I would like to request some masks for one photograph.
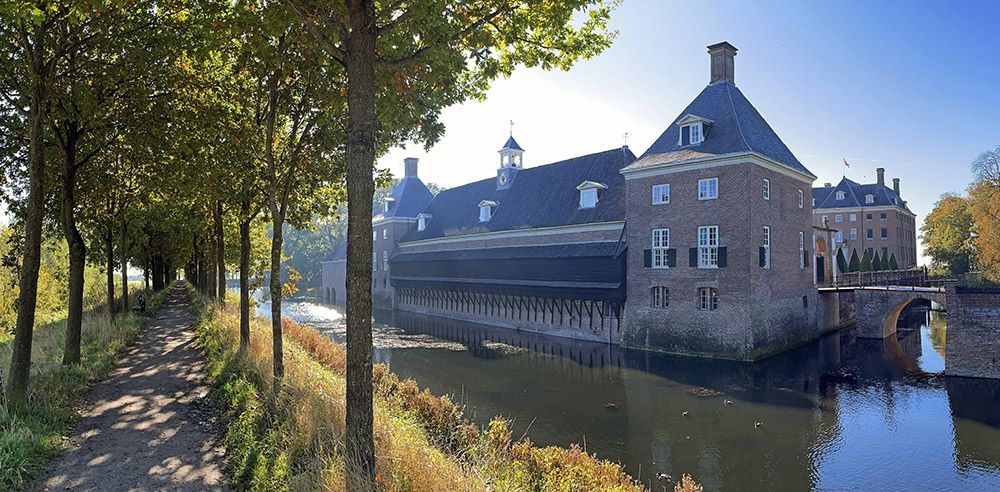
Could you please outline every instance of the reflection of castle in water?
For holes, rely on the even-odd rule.
[[[851,331],[842,331],[764,361],[749,363],[671,356],[576,340],[555,338],[403,312],[384,313],[376,319],[411,334],[422,334],[459,343],[475,358],[508,362],[494,368],[510,378],[539,385],[565,384],[549,402],[529,401],[517,405],[540,414],[543,407],[561,415],[557,422],[586,434],[592,452],[623,462],[635,474],[637,463],[644,463],[644,472],[697,472],[708,489],[731,488],[743,483],[750,489],[807,489],[816,487],[818,457],[840,434],[838,391],[875,391],[885,396],[886,412],[892,413],[893,392],[901,379],[908,385],[946,389],[953,417],[955,454],[961,468],[983,465],[1000,470],[1000,452],[994,442],[996,433],[981,433],[982,425],[1000,429],[1000,419],[994,411],[1000,403],[1000,388],[983,393],[984,382],[924,374],[917,363],[923,349],[920,327],[927,322],[927,310],[916,308],[902,316],[897,336],[885,340],[857,339]],[[549,441],[540,429],[545,423],[535,423],[531,435],[542,444],[569,444],[560,440],[566,433],[553,432]],[[736,407],[721,405],[723,397],[739,401]],[[599,370],[601,385],[589,380],[596,376],[588,369]],[[603,407],[605,401],[615,406],[613,411]],[[761,431],[754,428],[757,421],[764,423]]]

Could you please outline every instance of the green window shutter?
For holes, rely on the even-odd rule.
[[[651,249],[645,249],[643,252],[643,259],[644,267],[648,268],[651,267],[652,261]]]
[[[689,248],[689,267],[697,267],[698,263],[698,248]]]
[[[804,260],[804,264],[806,267],[810,266],[810,259],[809,250],[803,250]]]
[[[727,267],[727,247],[718,247],[718,267]]]
[[[676,249],[671,248],[667,250],[667,266],[671,268],[676,267]]]

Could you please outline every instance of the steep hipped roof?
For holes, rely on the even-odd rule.
[[[512,136],[512,134],[501,149],[501,150],[508,149],[524,151],[523,150]]]
[[[642,161],[647,161],[646,157],[658,154],[669,154],[682,151],[693,151],[704,156],[714,156],[744,152],[755,152],[805,174],[813,174],[801,164],[759,113],[736,86],[726,81],[720,81],[706,87],[680,114],[642,156]],[[705,124],[703,143],[684,146],[679,145],[680,128],[676,123],[681,117],[694,116],[712,121]],[[676,160],[667,155],[665,159]]]
[[[424,183],[418,177],[412,176],[402,178],[393,189],[391,194],[392,200],[388,211],[378,215],[374,218],[375,220],[398,217],[414,218],[419,213],[424,210],[434,197]]]
[[[623,220],[625,216],[624,196],[625,192],[624,178],[619,171],[635,159],[635,155],[626,147],[578,157],[546,165],[519,170],[509,189],[497,190],[494,177],[443,191],[437,195],[424,211],[433,215],[424,231],[412,230],[403,238],[403,242],[456,235]],[[580,209],[577,185],[588,180],[602,183],[609,187],[600,192],[597,207]],[[480,223],[478,206],[484,199],[498,203],[489,221]]]
[[[877,183],[861,184],[844,177],[836,186],[812,188],[812,197],[815,202],[814,210],[825,209],[854,208],[864,207],[889,206],[896,207],[911,213],[907,207],[906,202],[899,197],[892,188]],[[844,191],[844,200],[836,200],[836,191]],[[874,203],[866,203],[865,197],[869,194],[873,195]]]
[[[334,247],[333,251],[322,260],[322,262],[329,262],[341,260],[346,260],[347,256],[347,244],[346,240],[341,241]]]

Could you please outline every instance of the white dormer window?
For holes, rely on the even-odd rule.
[[[479,222],[487,222],[491,219],[493,212],[493,208],[497,206],[496,202],[488,200],[484,200],[479,203],[480,213]]]
[[[417,231],[424,231],[426,228],[427,222],[432,218],[432,214],[423,213],[419,214],[418,213]]]
[[[388,213],[393,202],[394,202],[394,198],[390,197],[388,197],[384,203],[384,213]]]
[[[870,194],[867,194],[865,197],[865,203],[868,204],[873,204],[874,202],[874,195]]]
[[[713,121],[691,114],[687,114],[676,122],[679,127],[678,146],[697,145],[704,141],[705,131],[707,127]]]
[[[604,184],[591,181],[585,181],[576,187],[580,191],[579,206],[582,209],[596,207],[599,198],[598,195],[600,191],[608,188]]]
[[[837,191],[836,194],[836,200],[844,200],[846,195],[845,192],[841,191]]]

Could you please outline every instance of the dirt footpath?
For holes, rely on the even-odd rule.
[[[194,317],[188,310],[186,292],[175,286],[165,304],[148,325],[136,345],[129,350],[108,379],[95,385],[89,396],[74,438],[69,449],[51,465],[49,475],[34,484],[33,490],[66,490],[83,491],[228,490],[221,465],[225,450],[216,436],[213,412],[206,399],[209,389],[205,379],[202,355],[195,342]]]

